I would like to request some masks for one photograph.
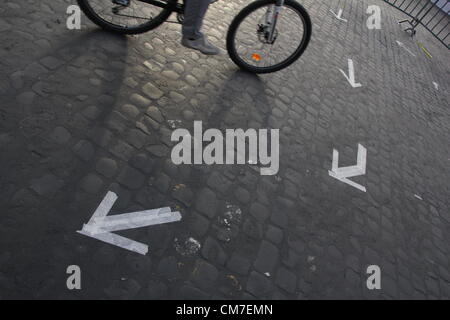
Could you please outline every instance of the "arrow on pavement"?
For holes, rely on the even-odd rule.
[[[433,82],[433,84],[436,90],[439,90],[439,84],[437,82]]]
[[[410,54],[415,57],[417,56],[410,50],[401,42],[400,41],[396,41],[399,46],[404,49]]]
[[[342,21],[347,22],[347,20],[342,18],[342,16],[343,10],[341,9],[340,8],[337,15],[334,11],[333,12],[330,8],[330,11],[337,19]]]
[[[118,197],[114,192],[108,191],[104,198],[92,216],[88,223],[84,224],[82,230],[76,232],[99,240],[143,255],[147,254],[148,250],[148,246],[144,244],[118,235],[110,232],[131,229],[160,224],[174,222],[181,220],[181,216],[179,212],[171,212],[170,207],[161,208],[136,212],[107,216]]]
[[[335,149],[333,149],[333,153],[332,168],[329,172],[330,176],[350,185],[366,193],[366,188],[363,186],[348,179],[348,178],[363,175],[366,173],[366,160],[367,152],[366,148],[359,144],[358,145],[357,164],[353,166],[342,167],[338,167],[339,159],[339,152]]]
[[[357,88],[363,86],[359,83],[356,83],[355,78],[353,59],[348,59],[348,65],[349,73],[348,77],[347,74],[341,69],[339,69],[341,73],[345,76],[347,80],[353,88]]]

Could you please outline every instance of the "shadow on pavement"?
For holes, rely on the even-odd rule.
[[[213,111],[207,122],[207,126],[221,129],[230,128],[249,128],[268,127],[267,114],[270,109],[270,103],[266,91],[266,86],[259,76],[251,73],[246,72],[241,70],[237,70],[232,73],[225,82],[215,100],[216,102],[213,106]]]

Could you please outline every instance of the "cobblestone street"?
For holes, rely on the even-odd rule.
[[[117,299],[450,299],[450,51],[422,28],[413,39],[396,22],[406,17],[401,12],[379,0],[298,0],[310,13],[314,28],[311,43],[299,60],[285,70],[266,75],[254,75],[240,71],[227,55],[205,56],[180,46],[180,24],[166,23],[152,31],[134,36],[122,36],[104,32],[82,15],[82,30],[67,30],[67,7],[76,1],[2,1],[0,15],[0,298]],[[175,165],[171,160],[171,134],[176,127],[192,131],[194,122],[202,120],[204,130],[209,128],[280,129],[280,168],[277,175],[263,176],[256,165]],[[90,218],[109,190],[119,196],[110,214],[169,207],[181,213],[180,221],[116,233],[149,245],[148,255],[140,255],[77,233]],[[221,0],[211,5],[203,29],[211,41],[225,50],[225,36],[232,19],[251,0]],[[351,179],[366,188],[366,193],[330,176],[334,149],[339,150],[339,166],[355,165],[359,143],[367,149],[367,174]],[[71,265],[80,266],[82,290],[68,290],[66,268]],[[381,290],[367,290],[367,266],[378,265],[381,270]],[[369,5],[380,5],[382,17],[380,30],[366,28]],[[353,88],[339,70],[349,71],[348,58],[353,60],[358,88]],[[347,23],[332,14],[341,8]],[[422,43],[432,56],[426,55],[417,42]]]

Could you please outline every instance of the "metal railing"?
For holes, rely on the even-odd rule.
[[[410,32],[411,36],[416,35],[416,26],[421,25],[427,30],[449,49],[450,49],[450,0],[382,0],[403,12],[411,18],[411,20],[403,20],[398,22],[401,24],[408,23],[409,27],[405,31]]]

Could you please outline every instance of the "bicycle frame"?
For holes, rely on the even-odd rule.
[[[272,10],[272,6],[267,9],[265,20],[265,26],[269,26],[269,32],[266,39],[269,43],[274,43],[277,35],[275,31],[278,17],[281,12],[283,5],[284,7],[285,0],[276,0],[274,7],[275,10]],[[152,5],[158,7],[163,8],[167,8],[168,1],[160,0],[135,0],[137,1]],[[174,12],[178,13],[180,15],[184,14],[184,0],[180,2],[177,0],[171,3],[172,7],[170,9]]]
[[[162,8],[166,8],[167,4],[167,2],[159,0],[136,0],[138,1],[153,5]],[[177,1],[172,9],[175,12],[180,14],[184,13],[184,3],[181,3]]]
[[[285,0],[277,0],[275,6],[275,10],[274,15],[273,15],[271,20],[273,21],[271,30],[270,39],[272,42],[277,19],[279,14],[281,11],[284,4]],[[136,0],[138,1],[153,5],[161,8],[165,8],[167,4],[167,2],[160,0]],[[172,10],[177,13],[182,14],[184,13],[184,1],[181,3],[177,1],[175,4],[174,8]],[[266,23],[271,24],[267,20]]]

